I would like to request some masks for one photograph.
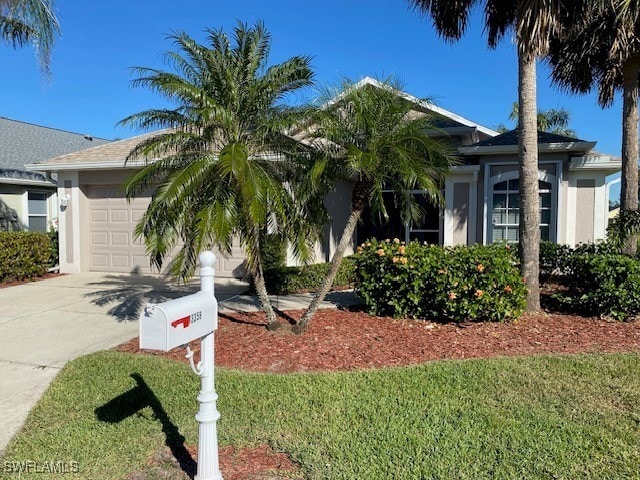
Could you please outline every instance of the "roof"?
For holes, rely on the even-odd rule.
[[[50,158],[98,145],[107,144],[109,140],[38,125],[10,119],[0,116],[0,176],[3,176],[2,170],[23,170],[26,164],[34,164],[42,162]]]
[[[471,145],[458,147],[458,152],[463,155],[481,156],[482,155],[501,155],[517,153],[519,148],[518,143],[518,130],[511,130],[494,137],[483,140]],[[595,147],[596,142],[588,141],[561,135],[540,131],[538,131],[538,149],[540,153],[547,152],[554,152],[563,151],[569,153],[587,154]]]
[[[438,115],[441,123],[437,128],[444,128],[460,126],[473,127],[486,136],[493,137],[499,134],[494,130],[467,119],[461,116],[440,107],[429,101],[424,100],[402,91],[397,91],[398,95]],[[390,88],[386,84],[370,77],[365,77],[354,85],[354,88],[360,88],[366,85],[371,85],[380,88]],[[340,94],[335,99],[337,100],[340,98]]]
[[[470,146],[495,146],[518,145],[518,130],[514,129],[476,143]],[[542,131],[538,130],[538,143],[548,144],[557,143],[575,143],[577,142],[584,143],[588,141],[575,138]]]
[[[157,134],[161,131],[155,131],[126,139],[107,143],[83,150],[73,152],[58,156],[50,159],[37,165],[29,165],[29,169],[37,169],[50,170],[79,168],[84,166],[91,165],[96,167],[103,166],[107,168],[115,166],[122,167],[126,158],[134,147],[143,140]]]

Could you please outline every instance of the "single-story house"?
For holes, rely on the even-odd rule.
[[[57,183],[53,172],[43,173],[25,169],[25,164],[35,164],[53,157],[107,143],[107,140],[89,136],[0,117],[0,231],[46,231],[56,222],[59,215],[57,196]]]
[[[457,150],[462,162],[455,168],[444,186],[445,209],[430,206],[418,191],[412,192],[428,211],[424,224],[403,224],[398,213],[385,225],[366,215],[356,233],[353,246],[373,236],[380,238],[396,238],[448,245],[518,241],[519,212],[517,131],[502,134],[427,102],[421,102],[407,94],[400,94],[417,102],[416,111],[434,113],[438,129],[432,134],[448,139]],[[32,167],[58,174],[58,198],[69,198],[67,207],[60,218],[60,267],[62,272],[100,271],[107,272],[150,272],[143,244],[134,239],[133,229],[150,199],[144,196],[128,203],[120,190],[120,185],[140,164],[125,161],[127,154],[145,136],[140,136],[56,157]],[[539,182],[541,206],[541,234],[544,239],[571,245],[604,239],[607,220],[608,203],[606,183],[607,176],[620,170],[621,161],[593,151],[596,143],[539,131]],[[351,185],[347,181],[337,184],[325,202],[332,219],[323,243],[318,250],[317,261],[324,261],[331,257],[348,216]],[[241,248],[235,248],[230,256],[219,260],[217,274],[223,276],[242,275],[243,254]],[[381,86],[376,80],[365,78],[359,85]],[[392,192],[388,192],[388,211],[393,212]]]

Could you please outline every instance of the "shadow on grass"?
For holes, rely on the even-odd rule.
[[[159,400],[140,375],[135,373],[130,375],[135,381],[137,385],[128,391],[114,398],[94,411],[99,421],[110,423],[118,423],[131,416],[137,414],[141,409],[150,406],[156,419],[162,423],[162,430],[166,438],[165,443],[178,462],[180,467],[190,478],[194,478],[198,465],[184,445],[185,438],[181,435],[177,426],[173,423]]]

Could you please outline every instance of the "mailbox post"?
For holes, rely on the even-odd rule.
[[[153,349],[167,351],[201,337],[201,361],[195,366],[193,359],[193,354],[187,346],[187,356],[194,372],[201,377],[201,388],[197,398],[200,406],[195,417],[199,424],[198,458],[196,480],[222,480],[219,463],[217,436],[217,421],[220,416],[216,405],[217,396],[214,385],[214,332],[217,328],[217,303],[214,293],[214,267],[216,258],[213,252],[206,251],[199,254],[201,283],[201,292],[160,304],[148,304],[140,316],[140,348]]]

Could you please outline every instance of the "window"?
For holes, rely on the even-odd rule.
[[[518,243],[519,239],[519,211],[520,205],[519,178],[496,182],[493,186],[491,220],[492,224],[491,237],[492,242]],[[540,234],[542,240],[552,240],[554,210],[553,203],[553,186],[551,182],[539,180],[540,216]]]
[[[422,191],[413,191],[409,194],[413,195],[415,202],[424,210],[424,216],[422,222],[411,222],[407,225],[403,222],[399,204],[396,200],[394,192],[390,191],[383,191],[382,196],[389,219],[387,221],[374,213],[368,208],[363,212],[356,236],[357,242],[361,243],[373,237],[380,239],[390,239],[397,238],[406,242],[415,240],[432,244],[441,244],[441,231],[442,213],[439,207],[433,205],[428,196],[423,195]]]
[[[47,201],[48,195],[45,193],[29,191],[28,194],[28,227],[29,231],[47,232]]]
[[[411,193],[416,203],[423,209],[424,215],[421,222],[410,222],[407,234],[408,238],[406,240],[411,241],[416,240],[422,242],[426,242],[430,244],[440,244],[440,234],[441,212],[439,208],[431,203],[430,198],[420,193]]]

